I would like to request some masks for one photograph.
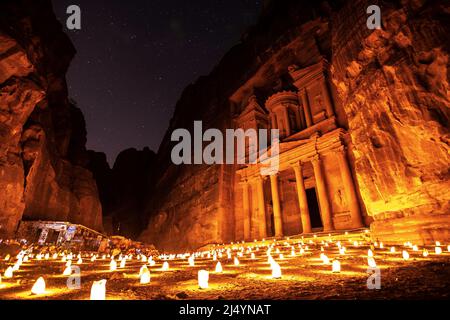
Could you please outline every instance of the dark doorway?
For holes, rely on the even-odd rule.
[[[311,223],[311,227],[314,228],[323,228],[318,201],[315,188],[311,188],[306,190],[307,199],[310,216]]]

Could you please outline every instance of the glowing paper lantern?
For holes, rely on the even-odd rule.
[[[150,283],[151,277],[150,273],[146,266],[143,266],[140,271],[140,283],[142,284],[146,284]]]
[[[254,260],[255,259],[255,255],[252,251],[251,255],[251,259]]]
[[[346,248],[344,247],[340,247],[339,250],[339,254],[341,255],[345,255],[345,252]]]
[[[113,258],[110,263],[110,271],[116,271],[117,269],[117,263]]]
[[[280,260],[284,260],[284,255],[282,254],[280,254],[279,257]]]
[[[26,256],[24,256],[23,260],[24,262],[28,262],[29,258],[27,254]]]
[[[447,251],[450,252],[450,245],[447,246]]]
[[[412,250],[416,252],[419,251],[418,246],[417,245],[413,245],[412,249],[414,249]]]
[[[48,260],[50,257],[49,253],[46,253],[44,257],[45,260]]]
[[[80,257],[77,262],[77,264],[82,264],[83,262],[82,258]]]
[[[442,254],[442,248],[438,246],[436,246],[435,249],[435,253],[438,255]]]
[[[72,260],[69,260],[67,261],[65,266],[68,267],[70,267],[72,263]]]
[[[5,261],[9,261],[10,260],[10,256],[11,255],[7,254],[4,259]]]
[[[122,259],[120,264],[120,268],[125,268],[126,264],[126,259]]]
[[[405,250],[403,250],[402,255],[402,256],[404,260],[408,260],[409,258],[409,253]]]
[[[162,266],[162,270],[165,271],[169,270],[169,263],[166,261],[165,261]]]
[[[13,276],[13,272],[14,272],[12,267],[8,267],[4,273],[4,278],[12,278]]]
[[[237,266],[239,265],[239,261],[237,257],[234,257],[234,265]]]
[[[105,300],[106,298],[106,280],[101,280],[99,281],[94,281],[92,287],[91,286],[91,291],[90,300]]]
[[[383,242],[380,242],[379,246],[381,250],[382,249],[384,248]]]
[[[64,277],[65,276],[68,276],[72,274],[72,270],[71,266],[67,266],[63,272]]]
[[[299,255],[303,255],[305,253],[305,249],[303,248],[301,248],[299,253],[301,254]]]
[[[391,247],[390,251],[391,253],[395,253],[396,251],[395,247]]]
[[[368,251],[368,257],[373,257],[374,255],[373,256],[373,252],[370,248]]]
[[[20,268],[20,263],[18,262],[16,262],[13,266],[12,268],[13,272],[18,271]]]
[[[194,256],[190,256],[188,260],[189,264],[189,266],[193,267],[194,265],[195,267],[195,263]]]
[[[440,245],[442,244],[438,241],[436,241],[435,245],[438,247],[442,246]]]
[[[281,268],[279,264],[275,262],[271,265],[272,271],[272,278],[275,279],[280,279],[282,276]]]
[[[32,288],[31,291],[32,294],[37,295],[45,294],[46,286],[45,281],[41,276],[35,283]]]
[[[55,252],[52,256],[52,260],[53,258],[54,260],[58,258],[57,252],[56,254]]]
[[[150,260],[149,263],[150,266],[155,266],[156,262],[154,260]]]
[[[333,260],[332,265],[332,272],[335,273],[340,273],[341,269],[341,265],[339,261],[337,260]]]
[[[323,264],[328,265],[330,264],[329,258],[324,254],[322,253],[320,257],[323,263]]]
[[[368,266],[371,268],[376,268],[377,266],[377,265],[373,257],[368,257]]]
[[[93,255],[91,258],[91,262],[95,262],[97,257],[95,256],[97,255]]]
[[[208,287],[209,276],[209,272],[205,270],[199,270],[198,275],[198,280],[199,288],[202,289],[207,289]]]
[[[222,266],[220,262],[217,262],[215,269],[215,272],[218,273],[222,273],[223,271],[223,270]]]
[[[429,253],[427,249],[423,249],[423,256],[426,257],[430,254]]]

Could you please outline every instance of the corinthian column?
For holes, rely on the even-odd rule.
[[[282,237],[283,235],[283,225],[281,213],[280,202],[278,186],[278,181],[277,176],[277,174],[270,175],[271,186],[272,196],[273,210],[274,218],[275,236],[278,237]]]
[[[359,228],[363,227],[362,217],[361,214],[358,199],[356,194],[356,190],[346,155],[346,151],[345,148],[340,148],[337,153],[341,175],[343,181],[349,207],[351,216],[352,226],[354,228]]]
[[[318,154],[312,161],[314,172],[320,207],[323,226],[324,226],[324,231],[329,231],[334,229],[333,226],[331,214],[331,207],[329,201],[328,194],[324,177],[322,167],[321,161]]]
[[[302,102],[305,118],[307,128],[308,127],[309,127],[313,124],[312,121],[311,113],[308,99],[306,89],[304,88],[300,90],[300,95]]]
[[[295,173],[298,198],[300,211],[300,215],[302,226],[302,233],[309,233],[312,231],[311,228],[310,215],[308,205],[306,192],[304,182],[302,170],[302,165],[300,160],[293,165],[293,168]]]
[[[321,82],[322,92],[324,96],[325,104],[327,115],[327,117],[332,117],[334,114],[333,105],[331,100],[331,96],[326,79],[324,76],[321,80]]]
[[[243,200],[244,220],[244,240],[249,240],[250,238],[250,222],[251,218],[250,215],[249,194],[249,185],[247,180],[246,180],[242,183],[243,191]]]
[[[256,179],[257,195],[258,199],[259,217],[258,226],[259,224],[259,234],[261,238],[263,238],[267,237],[267,227],[265,206],[264,191],[264,178],[260,176]]]

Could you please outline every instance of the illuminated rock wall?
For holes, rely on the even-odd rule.
[[[303,69],[318,63],[322,57],[330,62],[331,79],[337,89],[333,93],[337,125],[345,131],[344,138],[361,212],[363,223],[370,226],[375,238],[398,242],[406,241],[423,242],[450,238],[448,127],[449,109],[448,75],[449,29],[448,25],[449,9],[444,1],[402,1],[403,10],[399,1],[381,2],[384,29],[373,31],[366,28],[367,6],[377,3],[365,1],[330,1],[330,5],[315,6],[293,1],[271,1],[258,23],[239,45],[230,51],[211,74],[189,87],[181,98],[168,132],[158,153],[159,180],[151,194],[147,211],[151,217],[149,225],[141,238],[167,249],[195,248],[208,243],[242,240],[244,231],[242,187],[235,177],[236,168],[232,166],[174,166],[170,164],[170,133],[177,127],[191,128],[193,120],[203,120],[209,127],[232,128],[234,118],[243,110],[246,99],[253,94],[265,99],[280,90],[291,90],[287,69],[292,63]],[[327,186],[334,227],[338,229],[351,228],[349,205],[346,201],[340,169],[333,155],[324,156],[325,182]],[[281,202],[286,233],[293,234],[300,230],[293,180],[292,176],[280,176]],[[252,223],[250,234],[257,236],[257,223]],[[306,188],[314,182],[307,172]],[[257,206],[251,196],[250,211]],[[254,193],[254,186],[250,186],[249,194]]]
[[[98,230],[102,229],[101,207],[95,182],[90,171],[84,168],[87,162],[87,154],[85,149],[86,135],[84,119],[79,109],[69,102],[65,78],[65,74],[75,51],[71,43],[53,13],[50,1],[8,1],[0,2],[0,191],[0,234],[10,234],[14,232],[20,219],[62,220],[85,225]]]
[[[450,30],[448,22],[450,17],[450,5],[444,1],[401,1],[405,6],[382,4],[383,29],[373,31],[363,28],[367,17],[364,10],[368,6],[368,1],[353,1],[333,16],[333,71],[334,81],[348,119],[355,161],[355,169],[361,195],[368,213],[375,220],[371,225],[373,237],[398,242],[411,240],[418,243],[450,238],[449,120],[450,95],[448,81]]]

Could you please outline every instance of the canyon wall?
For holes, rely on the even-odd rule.
[[[85,148],[86,133],[83,115],[73,102],[69,102],[65,74],[76,51],[53,14],[52,3],[48,0],[31,1],[23,0],[6,0],[0,2],[0,191],[0,234],[12,235],[21,219],[68,221],[81,224],[98,230],[102,230],[102,213],[96,184],[90,171],[86,169],[89,158]]]
[[[419,243],[450,239],[450,201],[448,132],[449,106],[448,70],[449,60],[449,6],[445,1],[330,1],[319,4],[297,1],[270,1],[257,24],[245,34],[240,44],[231,49],[209,76],[201,78],[186,89],[177,105],[175,113],[157,156],[157,181],[149,193],[147,209],[150,219],[147,230],[142,233],[141,240],[153,242],[161,249],[181,250],[196,248],[205,244],[234,241],[239,237],[235,233],[235,225],[241,206],[234,207],[241,195],[235,192],[235,166],[223,166],[192,165],[176,166],[171,164],[170,151],[174,144],[170,142],[170,134],[177,128],[186,128],[192,131],[193,120],[203,120],[204,128],[234,128],[234,120],[250,94],[264,98],[280,90],[293,90],[287,70],[293,63],[299,68],[307,68],[324,58],[329,61],[339,127],[348,132],[349,159],[365,224],[370,226],[374,238],[390,242],[412,241]],[[382,10],[383,27],[379,30],[369,30],[366,26],[367,6],[378,3]]]
[[[331,43],[326,35],[317,31],[321,28],[325,30],[326,26],[320,17],[328,14],[332,7],[305,1],[300,7],[298,1],[288,0],[283,5],[278,1],[267,2],[257,25],[249,28],[242,38],[241,42],[230,50],[208,76],[202,77],[186,88],[176,106],[175,112],[157,155],[155,182],[148,195],[147,214],[151,217],[148,226],[141,236],[141,240],[155,244],[159,249],[176,250],[193,249],[209,243],[218,243],[234,241],[235,237],[234,194],[234,165],[173,165],[170,156],[174,143],[170,141],[172,132],[178,128],[185,128],[193,133],[193,121],[202,119],[204,131],[210,128],[234,128],[234,119],[242,106],[229,99],[242,87],[242,97],[256,90],[260,92],[271,92],[273,88],[285,85],[283,77],[289,65],[295,63],[313,64],[317,62],[321,55]],[[294,40],[295,44],[290,46]]]
[[[105,231],[109,234],[117,234],[134,239],[145,229],[148,223],[148,216],[144,214],[148,195],[147,191],[151,188],[155,166],[156,154],[148,148],[141,150],[137,150],[133,148],[122,151],[118,156],[112,168],[109,167],[104,153],[89,151],[90,160],[88,166],[93,173],[98,186],[100,198],[102,205]]]
[[[445,1],[412,1],[380,2],[383,24],[381,30],[370,30],[364,27],[367,18],[365,8],[374,1],[351,1],[340,11],[333,15],[333,78],[348,119],[355,161],[355,170],[362,198],[368,213],[375,220],[371,225],[372,237],[392,241],[411,241],[419,243],[450,239],[450,185],[449,126],[450,104],[449,77],[450,31],[450,3]]]

